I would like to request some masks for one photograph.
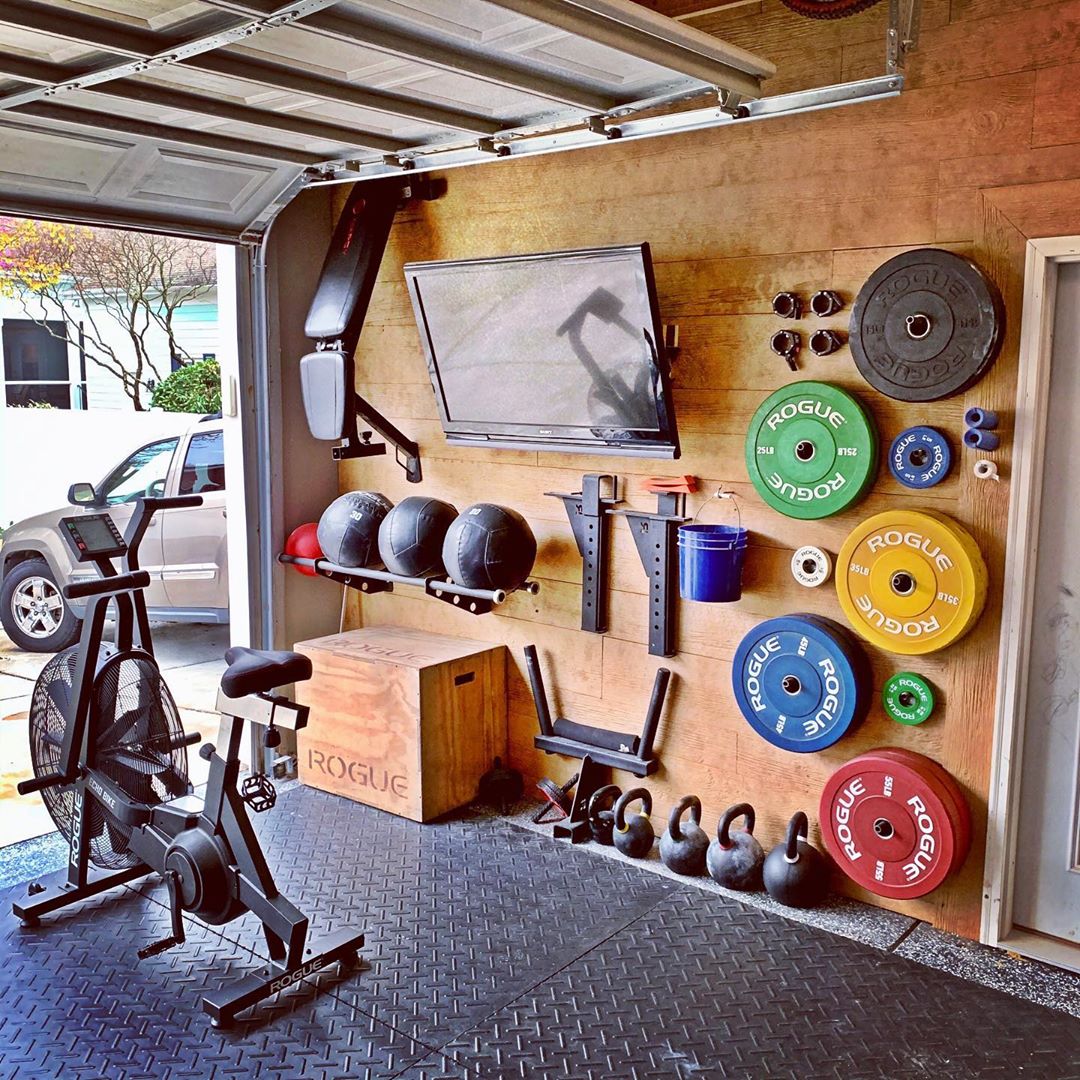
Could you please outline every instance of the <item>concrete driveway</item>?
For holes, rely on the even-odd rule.
[[[52,654],[29,653],[19,649],[0,631],[0,847],[55,831],[40,795],[18,796],[16,784],[32,775],[28,743],[27,720],[34,683]],[[180,712],[186,732],[199,731],[205,740],[215,740],[218,721],[214,707],[219,679],[225,667],[223,655],[230,642],[228,625],[153,624],[155,653]],[[208,765],[198,754],[196,747],[188,752],[189,773],[196,786],[205,782]]]

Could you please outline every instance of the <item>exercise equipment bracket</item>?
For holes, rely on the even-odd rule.
[[[321,576],[369,594],[392,591],[395,584],[405,584],[421,588],[429,595],[474,614],[486,614],[505,601],[511,591],[523,591],[533,595],[539,593],[539,582],[528,580],[518,590],[487,590],[466,588],[446,578],[434,577],[410,577],[373,569],[341,566],[324,559],[307,558],[283,553],[278,555],[278,561],[284,564],[310,567]]]

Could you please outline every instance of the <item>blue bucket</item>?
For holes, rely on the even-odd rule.
[[[682,599],[705,602],[733,602],[741,599],[741,577],[747,543],[748,530],[733,526],[695,523],[681,526],[678,531],[680,592]]]

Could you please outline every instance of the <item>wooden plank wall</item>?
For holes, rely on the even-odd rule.
[[[401,271],[405,261],[496,255],[648,240],[652,244],[663,319],[679,322],[682,348],[673,379],[684,457],[665,471],[695,473],[708,493],[721,483],[737,491],[753,543],[740,604],[681,606],[680,654],[667,664],[677,673],[657,744],[664,764],[652,782],[660,813],[686,791],[701,795],[710,828],[725,805],[744,797],[757,805],[762,841],[774,843],[791,811],[803,807],[814,816],[823,782],[838,764],[878,744],[904,745],[935,757],[964,783],[976,818],[976,845],[961,874],[923,901],[896,904],[864,896],[963,935],[977,936],[999,626],[1011,411],[1014,403],[1023,242],[1004,212],[985,212],[986,190],[1010,185],[1010,207],[1043,202],[1054,225],[1080,233],[1080,215],[1056,204],[1060,184],[1080,175],[1080,0],[924,0],[922,39],[901,98],[739,127],[452,172],[446,197],[406,211],[393,233],[358,354],[359,388],[421,443],[427,491],[460,506],[484,499],[514,506],[528,517],[539,540],[539,597],[516,596],[497,614],[475,618],[410,591],[349,601],[349,625],[392,623],[508,643],[514,659],[510,688],[510,756],[529,778],[569,775],[574,763],[534,752],[535,715],[523,673],[522,646],[537,644],[557,709],[575,718],[636,730],[659,662],[647,654],[645,580],[624,521],[615,523],[610,633],[600,637],[579,631],[580,565],[561,503],[542,492],[579,489],[581,472],[618,469],[636,507],[654,504],[640,492],[640,476],[666,470],[659,464],[544,453],[450,450],[442,435]],[[943,510],[970,526],[987,556],[993,581],[988,609],[972,634],[944,653],[911,661],[871,649],[876,680],[908,667],[925,672],[942,692],[938,713],[923,728],[902,728],[875,707],[861,730],[815,756],[772,749],[740,717],[730,687],[730,661],[740,637],[761,618],[808,609],[842,619],[833,589],[803,590],[787,569],[792,548],[809,541],[835,552],[856,522],[884,508],[920,506]],[[829,286],[850,300],[875,266],[908,246],[936,245],[972,255],[1000,281],[1010,309],[1006,345],[991,374],[967,394],[946,401],[909,407],[874,393],[859,376],[846,350],[822,360],[805,351],[797,377],[769,349],[771,295],[783,287],[805,294]],[[975,482],[966,452],[946,482],[920,497],[896,485],[884,467],[871,494],[854,509],[820,522],[796,523],[767,509],[749,486],[741,453],[747,420],[764,395],[793,378],[827,379],[858,393],[873,411],[885,442],[912,423],[934,423],[958,439],[965,407],[978,403],[1004,414],[1001,485]],[[770,93],[881,73],[886,4],[834,24],[801,19],[771,0],[703,15],[689,22],[773,59],[780,69]],[[376,488],[396,501],[415,492],[389,457],[342,465],[341,489]],[[653,5],[685,17],[702,3],[661,0]],[[827,324],[845,327],[846,310]]]

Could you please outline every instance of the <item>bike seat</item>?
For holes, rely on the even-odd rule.
[[[268,692],[279,686],[310,679],[312,672],[312,663],[308,657],[298,653],[289,651],[257,650],[233,645],[226,651],[225,658],[229,666],[221,677],[221,688],[228,697],[237,698],[250,694]]]

